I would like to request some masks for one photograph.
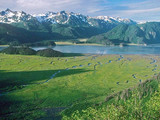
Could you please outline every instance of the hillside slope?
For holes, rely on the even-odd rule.
[[[26,30],[22,28],[15,27],[11,25],[7,24],[0,23],[0,43],[1,45],[6,44],[16,44],[31,43],[38,42],[44,40],[48,40],[52,38],[52,39],[55,38],[59,38],[62,36],[58,36],[60,35],[54,33],[50,34],[46,32],[34,32]]]
[[[159,41],[160,35],[160,23],[158,22],[148,22],[148,23],[136,25],[120,25],[114,28],[108,32],[106,33],[91,37],[88,41],[89,42],[98,43],[107,44],[105,45],[115,44],[126,43],[143,44],[153,44],[160,43],[160,39]]]
[[[116,26],[120,24],[135,24],[137,23],[129,19],[116,18],[112,17],[105,16],[91,17],[87,16],[77,13],[63,11],[55,13],[56,12],[48,12],[44,14],[35,15],[31,15],[26,13],[22,11],[13,11],[9,9],[4,10],[6,11],[1,11],[0,14],[0,23],[3,23],[12,25],[16,27],[23,28],[30,31],[39,32],[57,33],[58,34],[65,37],[65,39],[70,38],[88,38],[92,36],[107,32]]]
[[[62,120],[71,120],[78,119],[83,120],[88,119],[92,119],[97,120],[95,119],[106,120],[140,120],[144,119],[151,120],[156,120],[160,119],[160,113],[159,115],[160,109],[160,102],[159,104],[160,98],[160,90],[159,79],[155,80],[155,77],[154,79],[149,81],[149,80],[138,85],[138,87],[130,89],[127,89],[118,93],[114,95],[109,96],[106,98],[106,102],[99,104],[95,105],[91,105],[86,109],[82,110],[78,110],[72,113],[70,116],[64,115]],[[66,112],[62,113],[65,114],[65,113]]]

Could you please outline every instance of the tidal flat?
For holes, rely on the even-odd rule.
[[[136,86],[138,84],[159,74],[160,67],[160,57],[157,55],[102,55],[84,54],[79,56],[51,57],[50,58],[44,57],[35,56],[17,55],[12,55],[0,54],[0,119],[37,119],[44,118],[48,116],[52,118],[61,115],[61,111],[70,110],[71,113],[78,109],[84,109],[93,104],[97,104],[105,101],[106,97],[119,91],[132,87]]]

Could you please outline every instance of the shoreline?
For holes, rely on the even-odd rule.
[[[90,46],[106,46],[102,44],[97,44],[95,43],[91,44],[87,43],[81,44],[77,44],[69,42],[55,42],[57,46],[58,45],[73,45],[77,46],[75,45],[87,46],[87,45]]]
[[[75,45],[84,46],[102,46],[105,47],[103,46],[108,47],[118,46],[116,47],[120,46],[118,47],[132,46],[147,46],[149,45],[143,44],[137,44],[131,43],[125,44],[127,43],[121,43],[118,45],[107,45],[95,43],[76,43],[78,44],[70,42],[66,41],[67,42],[63,41],[59,41],[61,42],[55,42],[56,45],[73,45],[77,46]],[[0,45],[0,47],[9,47],[9,45]],[[28,46],[31,47],[44,47],[42,46]],[[152,43],[151,45],[153,45]]]
[[[108,45],[100,44],[92,43],[94,44],[90,43],[79,44],[68,42],[55,42],[57,46],[58,45],[63,45],[61,46],[66,45],[70,45],[79,46],[77,45],[82,46],[96,46],[109,47],[115,47],[115,46],[119,47],[132,46],[149,46],[151,45],[141,44],[132,44],[134,43],[127,44],[113,45]],[[0,47],[9,47],[9,45],[0,45]],[[28,46],[31,47],[46,47],[44,46]],[[152,45],[153,45],[153,44],[152,43]]]
[[[0,45],[0,47],[8,47],[10,45]]]
[[[108,45],[100,44],[92,43],[94,44],[90,43],[79,44],[68,42],[55,42],[57,46],[58,45],[73,45],[77,46],[75,45],[88,46],[86,45],[91,46],[104,46],[108,47],[117,46],[121,47],[128,46],[147,46],[149,45],[143,44],[137,44],[131,43],[127,44],[113,45]]]

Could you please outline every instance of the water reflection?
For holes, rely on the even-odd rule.
[[[90,46],[84,45],[86,46],[78,45],[57,45],[57,46],[52,48],[52,49],[66,53],[83,53],[100,54],[160,54],[160,45],[144,46],[126,46],[122,47],[116,46],[106,46],[108,47],[102,46]],[[33,47],[33,49],[37,50],[41,50],[49,47]],[[4,49],[4,47],[0,47],[0,50]]]

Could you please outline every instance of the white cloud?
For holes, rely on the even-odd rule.
[[[75,5],[79,3],[80,3],[81,0],[61,0],[63,1],[59,0],[18,0],[16,1],[18,5],[22,8],[38,9],[41,11],[43,9],[51,9],[55,10],[59,8],[62,9],[64,7]]]
[[[0,10],[3,10],[7,8],[12,8],[17,7],[17,6],[14,0],[1,0],[0,3]]]
[[[24,11],[28,13],[33,14],[44,13],[50,11],[56,12],[64,10],[71,12],[81,13],[85,15],[91,15],[93,16],[97,14],[94,14],[104,9],[104,6],[100,5],[103,3],[107,3],[107,0],[73,0],[1,0],[0,9],[1,10],[5,10],[3,9],[9,8],[13,10]]]
[[[106,0],[1,0],[0,5],[0,10],[5,10],[3,9],[9,8],[13,10],[24,11],[31,14],[45,13],[48,11],[59,12],[57,11],[65,10],[71,12],[81,13],[85,15],[96,16],[100,15],[115,16],[119,16],[127,18],[136,19],[134,20],[144,19],[155,19],[155,16],[157,20],[159,18],[156,16],[160,16],[160,9],[159,4],[160,6],[160,0],[144,0],[140,1],[136,0],[127,0],[122,2],[120,1],[118,2]]]
[[[87,12],[89,13],[93,13],[101,11],[103,9],[99,9],[93,8],[95,9],[88,9]]]
[[[25,7],[32,8],[41,8],[45,6],[48,7],[49,5],[49,3],[42,0],[17,0],[16,2],[18,5],[19,6],[23,8],[27,8]]]
[[[146,9],[132,10],[123,11],[123,13],[134,14],[140,13],[153,12],[160,12],[160,7],[158,8]]]
[[[97,14],[106,15],[104,14],[111,16],[121,16],[121,17],[133,19],[139,21],[159,21],[160,19],[160,9],[159,4],[160,6],[160,0],[147,0],[143,1],[139,1],[137,2],[129,1],[122,4],[122,3],[120,4],[110,5],[104,10]],[[118,9],[119,8],[121,9]]]
[[[132,19],[134,19],[138,21],[159,21],[160,19],[160,9],[159,4],[160,6],[160,1],[158,0],[147,0],[147,1],[131,4],[125,4],[127,5],[129,9],[127,10],[123,10],[119,11],[118,10],[116,14],[118,14],[122,16],[129,17]]]
[[[82,12],[80,11],[87,11],[88,8],[90,8],[90,6],[95,6],[95,2],[98,0],[87,0],[89,1],[83,0],[16,0],[17,5],[20,6],[17,8],[25,10],[28,12],[33,13],[38,13],[50,11],[59,11],[64,10],[73,11],[77,12],[76,11]]]

